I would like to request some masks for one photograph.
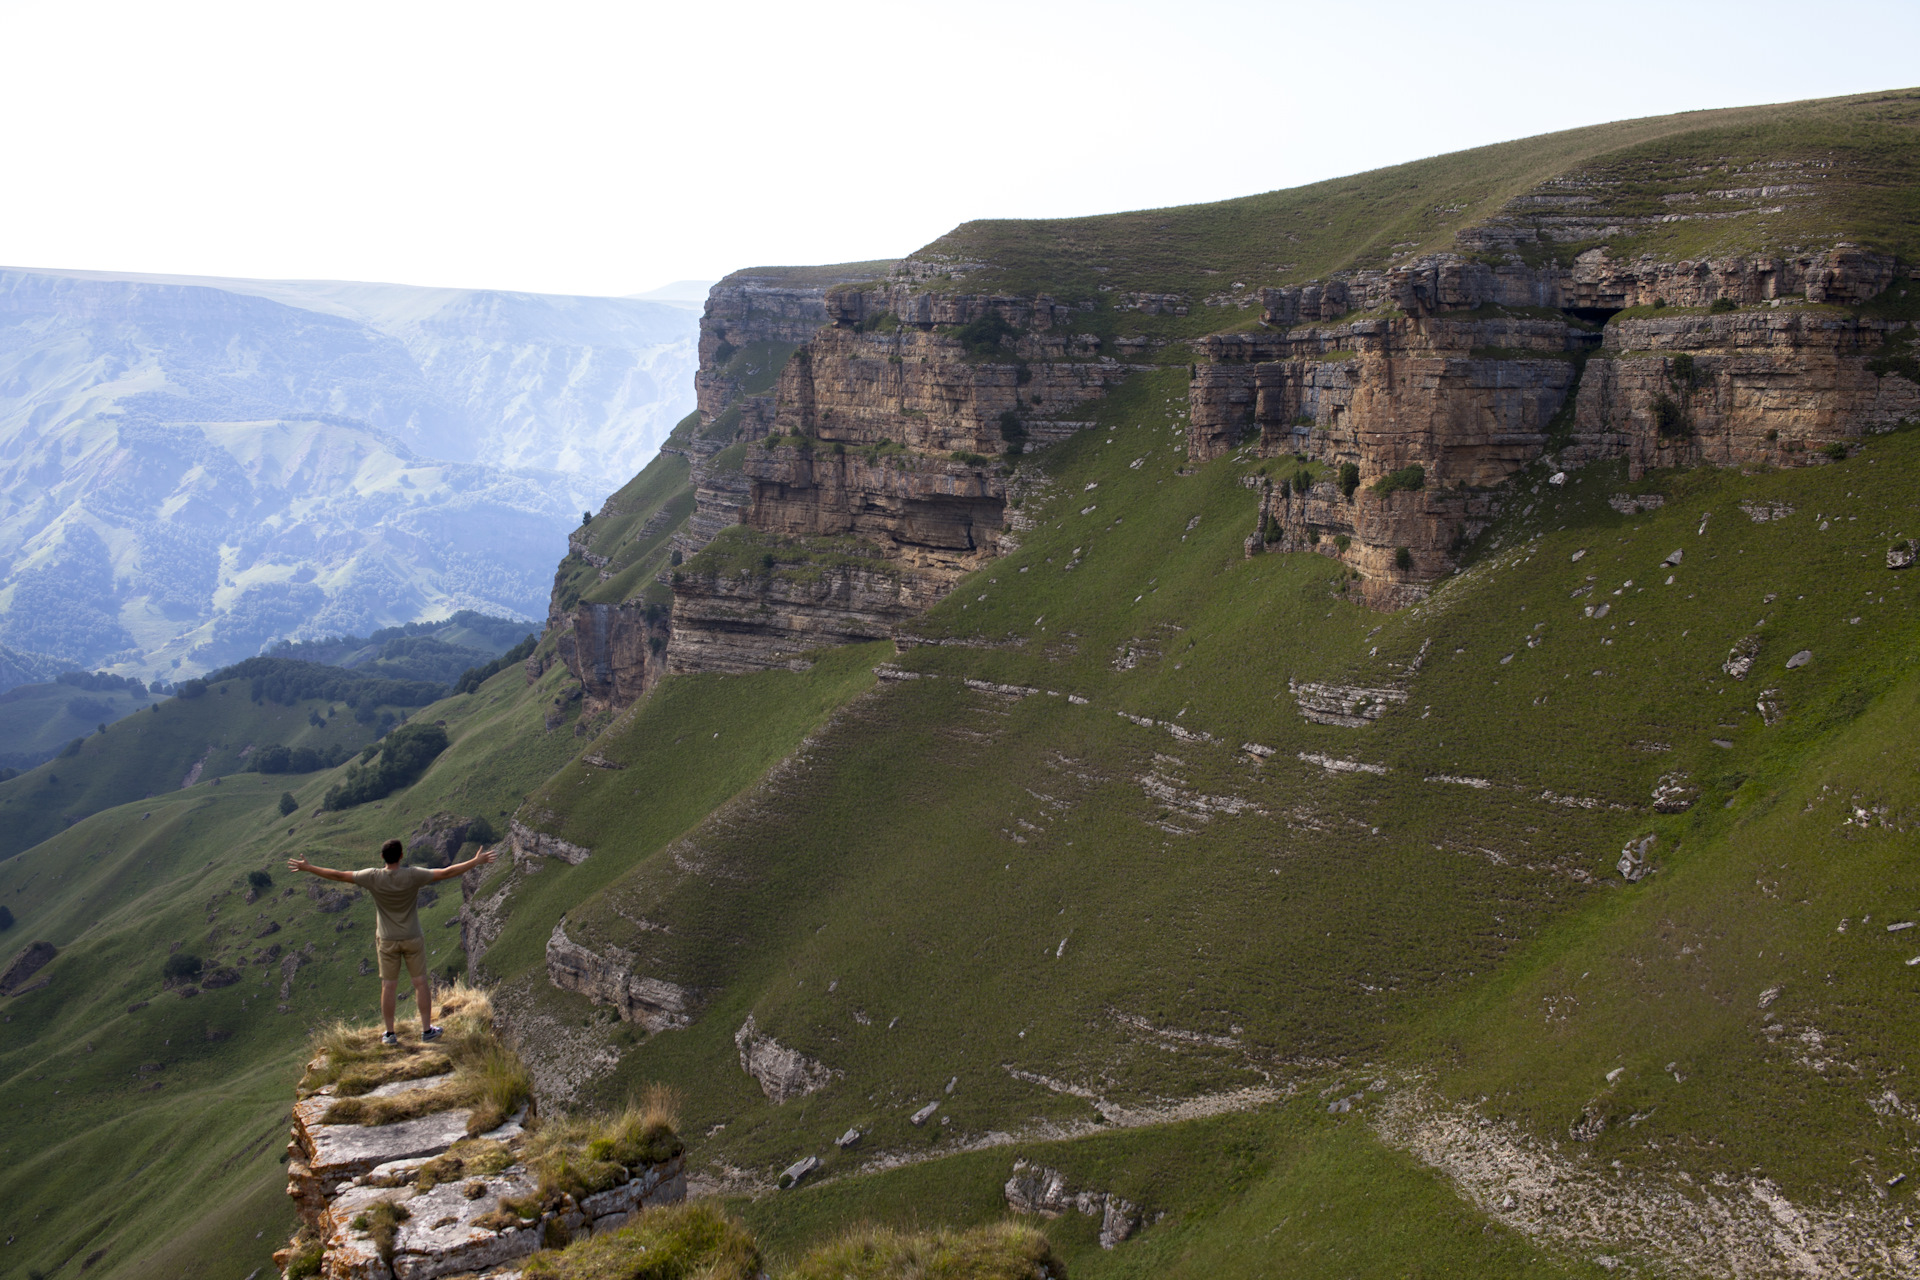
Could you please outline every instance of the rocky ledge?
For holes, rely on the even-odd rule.
[[[377,1028],[327,1033],[308,1069],[292,1113],[288,1192],[302,1225],[275,1258],[285,1280],[428,1280],[441,1276],[515,1277],[527,1256],[622,1227],[641,1209],[682,1201],[686,1190],[681,1143],[659,1109],[590,1122],[567,1121],[543,1132],[517,1056],[493,1035],[491,1007],[483,994],[457,986],[443,1013],[449,1033],[438,1045],[420,1044],[404,1032],[400,1046],[379,1046]]]

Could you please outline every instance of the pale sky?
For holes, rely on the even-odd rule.
[[[1613,119],[1894,88],[1920,81],[1920,4],[1865,0],[1834,12],[1810,3],[1286,3],[837,2],[580,3],[15,3],[1,0],[0,261],[8,265],[279,278],[327,278],[618,295],[749,266],[900,256],[968,218],[1078,214],[1210,200],[1280,188],[1462,148]]]

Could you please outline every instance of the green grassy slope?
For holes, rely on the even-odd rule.
[[[579,747],[568,726],[549,733],[542,726],[560,675],[530,686],[516,666],[469,694],[416,713],[446,723],[454,743],[417,784],[387,800],[340,813],[310,816],[339,769],[301,777],[228,774],[219,788],[203,785],[97,813],[0,866],[0,898],[17,918],[8,940],[47,939],[62,952],[43,972],[49,986],[0,1001],[0,1143],[9,1268],[47,1270],[105,1248],[89,1275],[157,1277],[242,1276],[264,1262],[292,1226],[281,1166],[289,1093],[310,1029],[334,1016],[366,1017],[377,1010],[377,978],[360,971],[371,958],[372,916],[365,901],[331,914],[305,890],[320,883],[285,871],[284,860],[298,854],[338,867],[368,865],[378,844],[440,809],[502,817]],[[186,999],[161,989],[160,964],[176,944],[213,966],[237,967],[241,982]],[[458,885],[448,885],[423,913],[433,968],[459,965]],[[246,903],[246,872],[268,869],[276,883],[258,902]],[[290,785],[302,806],[292,820],[279,816],[276,799]],[[283,1000],[284,961],[295,953],[307,955]],[[222,709],[217,693],[200,703]]]
[[[45,839],[83,816],[110,807],[177,791],[197,763],[202,781],[227,777],[244,767],[249,748],[270,745],[358,748],[378,732],[336,706],[330,719],[328,703],[308,700],[289,706],[249,700],[245,681],[217,683],[198,699],[168,698],[151,704],[85,739],[75,754],[61,756],[0,785],[0,857],[8,857]],[[305,779],[282,774],[271,789],[276,798],[282,789]],[[327,723],[314,727],[308,719],[315,712]]]
[[[1878,957],[1855,972],[1788,950],[1783,912],[1811,946],[1844,916],[1891,911],[1912,836],[1876,827],[1822,912],[1796,905],[1813,890],[1780,871],[1753,880],[1773,849],[1740,826],[1759,808],[1785,816],[1852,754],[1886,750],[1909,696],[1915,623],[1905,581],[1883,567],[1888,540],[1914,532],[1920,436],[1883,437],[1846,463],[1758,477],[1705,470],[1646,479],[1591,467],[1559,491],[1530,474],[1514,515],[1487,533],[1473,566],[1424,606],[1384,618],[1342,600],[1339,564],[1326,556],[1240,556],[1256,496],[1238,482],[1261,463],[1228,459],[1184,475],[1174,372],[1138,377],[1100,409],[1102,424],[1046,458],[1057,485],[1020,550],[973,578],[924,620],[929,636],[978,644],[915,648],[894,661],[921,674],[843,708],[794,765],[738,806],[567,911],[570,937],[633,951],[638,971],[698,989],[705,1005],[693,1027],[648,1038],[598,1087],[611,1100],[655,1077],[687,1088],[698,1160],[770,1174],[803,1153],[823,1156],[829,1176],[1023,1133],[1091,1131],[1100,1112],[1126,1123],[1166,1099],[1294,1087],[1305,1102],[1356,1073],[1439,1072],[1444,1086],[1560,1141],[1614,1065],[1640,1063],[1600,1100],[1615,1120],[1590,1151],[1646,1167],[1679,1159],[1701,1179],[1764,1167],[1792,1195],[1821,1196],[1864,1151],[1885,1162],[1912,1139],[1869,1108],[1853,1077],[1811,1107],[1818,1080],[1778,1069],[1789,1050],[1762,1032],[1758,993],[1791,969],[1829,1042],[1848,1036],[1848,1062],[1908,1063],[1913,1047],[1887,984],[1905,973]],[[775,1109],[740,1070],[732,1033],[751,1012],[760,1028],[842,1073],[826,1091]],[[1232,1211],[1283,1199],[1324,1161],[1344,1214],[1376,1170],[1405,1160],[1355,1129],[1346,1156],[1312,1138]],[[643,820],[652,792],[586,770],[543,794],[572,838]],[[1298,713],[1289,679],[1404,686],[1409,698],[1363,730],[1309,724]],[[1603,961],[1642,977],[1543,1037],[1540,1003]],[[932,1220],[948,1212],[960,1174],[884,1173],[863,1194]],[[1225,1267],[1242,1220],[1224,1212],[1153,1255]],[[1709,974],[1674,944],[1661,964],[1692,974],[1686,998],[1650,957],[1679,919],[1725,954]],[[1652,878],[1629,886],[1611,868],[1625,840],[1658,832]],[[1653,815],[1653,786],[1680,772],[1701,796],[1688,814]],[[515,964],[530,966],[561,901],[548,882]],[[830,1183],[755,1209],[778,1234],[812,1195],[847,1197]],[[1673,1058],[1692,1087],[1686,1107],[1649,1098]],[[1760,637],[1752,675],[1732,681],[1720,664],[1745,635]],[[1522,1274],[1532,1264],[1487,1235],[1486,1274]],[[1623,517],[1607,500],[1624,492],[1662,494],[1660,510]],[[1793,517],[1755,524],[1739,502],[1787,501]],[[1796,1115],[1793,1137],[1741,1122],[1753,1113]],[[904,1117],[930,1099],[949,1123],[916,1131]],[[1013,698],[967,688],[962,676],[1042,691]],[[1384,1269],[1422,1257],[1419,1238],[1398,1254],[1380,1237]],[[850,1125],[870,1136],[850,1157],[829,1142]],[[695,765],[679,757],[650,771],[656,785]],[[554,1011],[578,1019],[585,1002],[549,994]],[[1303,1124],[1300,1101],[1280,1104],[1276,1125]],[[1333,772],[1303,754],[1386,770]],[[1768,727],[1755,707],[1763,689],[1780,719]],[[1781,856],[1823,880],[1827,862]],[[1871,791],[1898,816],[1903,791]]]
[[[155,700],[150,697],[138,697],[125,690],[89,692],[67,685],[52,683],[17,686],[0,697],[0,761],[35,762],[69,744],[75,738],[95,734],[102,723],[113,723],[134,712],[144,710]]]
[[[570,611],[581,603],[624,603],[633,598],[665,608],[670,604],[670,589],[656,580],[667,565],[671,552],[668,539],[694,509],[689,465],[684,455],[663,452],[657,455],[640,474],[609,498],[601,513],[574,535],[588,553],[609,559],[603,570],[573,552],[559,564],[553,598],[562,610]],[[678,442],[691,427],[691,418],[672,433]]]
[[[255,1266],[287,1224],[273,1160],[306,1026],[372,1005],[365,906],[329,915],[276,870],[293,852],[348,866],[436,811],[524,817],[595,852],[584,864],[495,874],[513,887],[508,922],[483,959],[511,1009],[543,1016],[535,1057],[616,1060],[579,1098],[615,1104],[654,1080],[683,1090],[691,1167],[732,1193],[778,1262],[860,1217],[919,1226],[995,1219],[1013,1160],[1026,1156],[1146,1206],[1142,1234],[1109,1252],[1079,1214],[1049,1224],[1076,1275],[1597,1275],[1604,1265],[1545,1231],[1519,1237],[1412,1153],[1386,1113],[1416,1084],[1577,1164],[1684,1199],[1758,1175],[1804,1206],[1906,1208],[1920,1121],[1905,1081],[1920,1047],[1905,1009],[1914,914],[1915,586],[1884,566],[1890,540],[1920,535],[1920,432],[1873,438],[1846,461],[1776,473],[1579,471],[1560,489],[1539,468],[1516,479],[1509,511],[1426,605],[1383,616],[1348,603],[1348,570],[1330,555],[1244,555],[1260,472],[1293,465],[1238,456],[1187,466],[1182,367],[1138,374],[1094,408],[1096,427],[1026,463],[1051,484],[1022,504],[1022,547],[962,583],[917,629],[932,644],[835,650],[804,671],[672,678],[609,725],[546,724],[572,682],[557,668],[529,686],[518,668],[417,715],[445,720],[455,743],[414,787],[357,811],[311,816],[332,775],[299,779],[300,814],[283,821],[272,803],[288,780],[244,775],[93,814],[0,867],[0,904],[63,949],[46,988],[0,1002],[0,1195],[20,1265],[52,1269],[107,1249],[89,1275],[190,1275]],[[991,264],[963,286],[1099,297],[1101,286],[1201,292],[1293,280],[1434,248],[1555,174],[1600,177],[1624,214],[1726,179],[1685,162],[1832,155],[1831,184],[1763,239],[1680,224],[1629,247],[1691,252],[1847,235],[1909,255],[1911,93],[1606,125],[1226,204],[1097,219],[967,225],[931,249]],[[556,577],[560,603],[649,601],[690,500],[684,459],[662,456],[594,518]],[[693,1024],[649,1036],[546,981],[545,943],[563,917],[569,935],[690,992]],[[734,1033],[748,1019],[835,1073],[824,1089],[774,1107],[742,1069]],[[1376,724],[1342,729],[1301,716],[1299,682],[1360,685],[1387,702]],[[245,977],[190,999],[157,991],[159,961],[175,942]],[[210,771],[251,723],[204,697]],[[1125,320],[1177,337],[1251,315],[1196,306],[1194,316]],[[451,892],[427,912],[435,967],[457,962]],[[278,963],[238,965],[270,943],[311,955],[282,1001]],[[1652,835],[1650,876],[1628,884],[1614,868],[1625,842]],[[777,1171],[808,1153],[825,1164],[799,1191],[770,1193]],[[245,904],[244,872],[276,867],[273,897]],[[1651,809],[1663,780],[1696,797],[1680,814]],[[78,757],[104,772],[120,725]],[[1743,680],[1722,668],[1736,648],[1754,660]],[[1793,511],[1760,523],[1741,504]],[[150,744],[178,756],[185,729]]]
[[[1335,271],[1382,267],[1418,254],[1454,249],[1456,231],[1483,222],[1550,179],[1596,201],[1579,212],[1635,218],[1693,209],[1662,200],[1806,178],[1766,167],[1782,160],[1812,165],[1816,198],[1786,198],[1788,212],[1766,216],[1667,223],[1629,231],[1609,241],[1616,256],[1652,252],[1666,258],[1744,251],[1820,250],[1843,237],[1910,261],[1920,255],[1914,132],[1920,121],[1920,90],[1899,90],[1837,99],[1698,112],[1605,124],[1459,152],[1297,188],[1209,204],[1078,218],[968,222],[918,252],[988,265],[965,276],[963,288],[1093,299],[1110,290],[1190,293],[1196,303],[1189,317],[1129,318],[1130,325],[1184,336],[1217,330],[1257,314],[1197,305],[1201,298],[1323,278]],[[1591,246],[1583,241],[1554,248],[1563,257]],[[1774,206],[1755,199],[1728,208]]]

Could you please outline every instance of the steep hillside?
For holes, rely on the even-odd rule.
[[[958,1227],[1036,1213],[1072,1275],[1906,1275],[1920,1269],[1911,1017],[1915,746],[1920,372],[1911,359],[1913,92],[1582,129],[1226,205],[1037,224],[970,224],[901,263],[743,272],[716,285],[701,325],[700,402],[656,460],[573,533],[532,655],[417,717],[444,721],[453,743],[414,787],[339,815],[310,812],[338,773],[311,777],[283,825],[265,778],[179,791],[166,835],[126,807],[96,814],[0,867],[15,938],[56,943],[45,987],[5,997],[7,1079],[38,1092],[0,1126],[0,1148],[39,1149],[60,1106],[81,1138],[9,1175],[28,1266],[104,1253],[91,1274],[175,1276],[273,1244],[266,1149],[228,1165],[164,1143],[163,1122],[116,1091],[152,1040],[122,1017],[239,1025],[259,942],[242,874],[291,852],[353,862],[381,836],[487,818],[513,857],[430,912],[435,958],[490,983],[549,1113],[621,1104],[655,1082],[680,1090],[692,1189],[728,1198],[766,1248],[772,1275],[853,1222]],[[230,1078],[255,1111],[207,1124],[220,1160],[270,1123],[269,1072],[291,1087],[296,1022],[372,996],[345,968],[365,946],[366,910],[315,899],[279,1013],[192,1056],[194,1097]],[[158,1175],[200,1179],[220,1208],[125,1208],[65,1171],[117,1131],[154,1141]],[[121,1015],[172,941],[213,952],[242,982]],[[133,848],[170,868],[158,889],[104,877]],[[95,1081],[82,1064],[89,1041],[127,1058]]]
[[[68,673],[64,679],[43,683],[17,685],[0,694],[0,766],[17,771],[39,765],[76,738],[103,731],[106,724],[148,707],[154,696],[140,682],[89,673]]]
[[[320,813],[317,805],[345,768],[298,777],[240,773],[96,814],[0,865],[0,903],[10,910],[9,946],[49,941],[59,953],[3,1002],[0,1065],[9,1107],[0,1120],[0,1199],[14,1243],[8,1266],[54,1273],[101,1251],[88,1275],[192,1277],[248,1273],[265,1264],[293,1224],[283,1168],[289,1081],[300,1074],[310,1031],[334,1017],[363,1021],[377,1011],[370,907],[361,895],[286,872],[285,858],[300,855],[347,868],[368,865],[385,838],[423,839],[437,814],[504,824],[523,794],[577,749],[570,735],[542,730],[542,708],[556,692],[557,677],[531,685],[517,666],[497,675],[476,693],[449,699],[419,713],[444,723],[453,743],[418,782],[399,796],[340,812]],[[449,884],[423,912],[433,970],[458,969],[459,887]],[[161,964],[182,952],[202,961],[198,982],[166,986]],[[277,799],[290,786],[299,804],[293,817],[281,816]],[[264,889],[248,883],[254,871],[271,877]],[[138,1177],[141,1195],[127,1194],[127,1178]]]
[[[311,758],[297,767],[306,774],[351,755],[444,691],[439,683],[369,677],[328,667],[257,658],[237,668],[224,669],[210,682],[186,681],[179,696],[138,704],[138,709],[106,727],[67,741],[51,760],[0,783],[0,858],[10,856],[99,811],[192,788],[222,786],[228,775],[259,769],[271,748],[304,749]],[[268,778],[301,781],[282,762]]]

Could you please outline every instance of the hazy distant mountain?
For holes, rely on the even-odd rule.
[[[0,269],[0,644],[80,664],[184,674],[251,654],[271,640],[360,631],[462,608],[532,617],[543,613],[552,564],[580,514],[633,473],[690,405],[696,316],[678,306],[642,301],[323,282],[205,281]]]

